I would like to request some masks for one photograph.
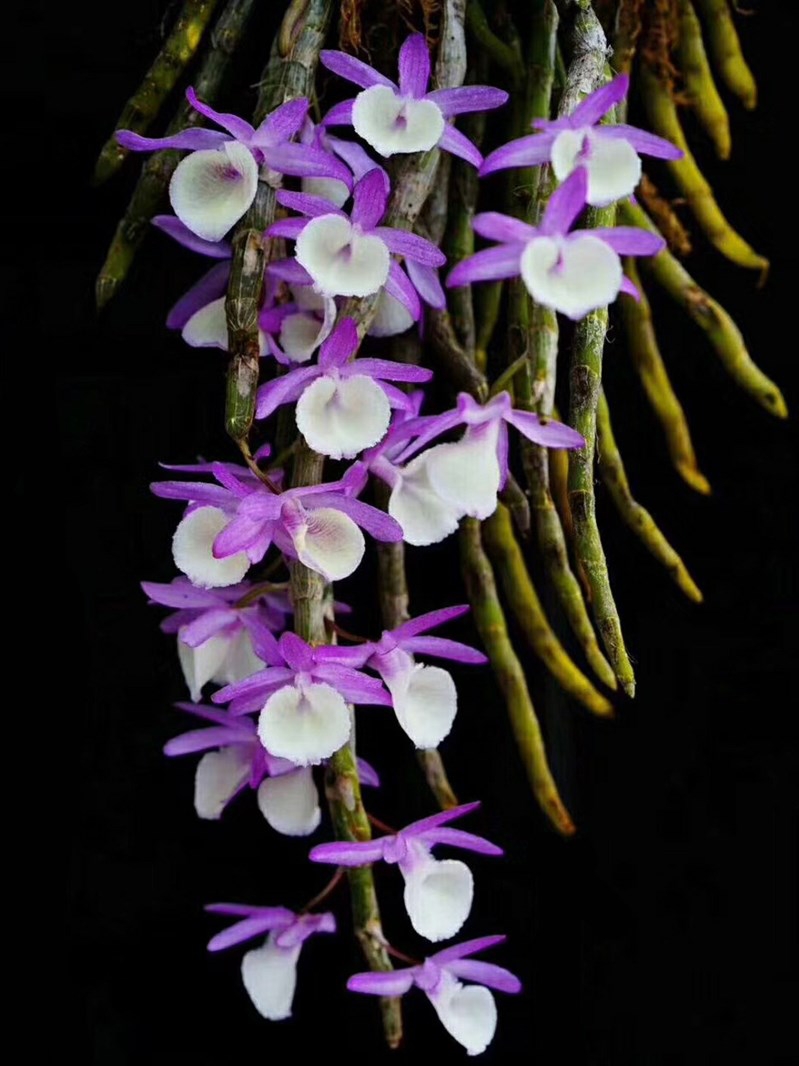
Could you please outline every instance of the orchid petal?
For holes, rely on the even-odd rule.
[[[371,231],[378,225],[385,213],[387,203],[390,192],[390,181],[386,172],[380,167],[374,167],[358,181],[353,190],[353,205],[351,213],[351,220],[365,231]]]
[[[501,244],[495,247],[482,250],[458,263],[449,274],[445,282],[446,287],[458,287],[480,281],[504,279],[518,276],[520,272],[520,261],[524,245],[515,244]]]
[[[458,662],[476,665],[482,665],[488,661],[485,655],[478,650],[460,642],[436,636],[419,636],[401,638],[402,647],[410,653],[430,655]]]
[[[396,88],[393,82],[366,63],[352,56],[340,51],[330,50],[321,50],[319,58],[321,63],[325,67],[341,77],[364,88],[380,85]]]
[[[251,124],[233,114],[219,112],[203,102],[199,100],[193,87],[188,87],[186,91],[186,98],[193,109],[206,118],[220,126],[235,139],[245,144],[250,140],[255,131]]]
[[[214,542],[219,533],[228,525],[230,518],[222,509],[210,506],[202,506],[192,511],[181,520],[173,537],[172,547],[175,564],[196,585],[202,588],[223,587],[237,583],[242,580],[251,565],[245,552],[241,552],[222,558],[216,558],[212,551]]]
[[[450,732],[457,710],[457,691],[451,676],[447,671],[439,667],[414,664],[411,670],[386,681],[393,698],[393,705],[399,724],[417,747],[421,749],[437,747]]]
[[[540,223],[540,233],[548,235],[563,234],[567,233],[576,219],[585,208],[589,177],[584,167],[581,167],[562,176],[563,183],[552,194],[547,204]],[[565,132],[571,135],[571,130]]]
[[[343,841],[320,844],[311,849],[308,856],[310,861],[352,867],[356,867],[377,862],[383,857],[383,843],[381,839],[366,841]]]
[[[361,451],[379,442],[387,431],[390,420],[390,407],[383,391],[371,378],[362,374],[336,380],[326,376],[319,377],[305,389],[297,404],[296,411],[297,426],[313,450],[335,459],[353,458]]]
[[[182,330],[182,336],[185,342],[193,347],[215,347],[227,352],[229,339],[225,306],[226,298],[222,295],[198,310],[188,319]]]
[[[591,230],[591,235],[600,239],[612,248],[618,255],[630,255],[645,256],[654,255],[662,251],[666,244],[664,237],[637,227],[617,226],[596,228]]]
[[[504,853],[502,848],[475,834],[447,826],[441,826],[422,833],[416,834],[417,838],[429,847],[441,845],[460,848],[482,854],[493,856],[502,856]]]
[[[386,972],[366,972],[353,975],[347,980],[347,988],[351,991],[388,997],[401,996],[412,988],[414,981],[414,967],[399,970]]]
[[[475,233],[490,240],[502,243],[525,243],[538,235],[538,230],[529,224],[507,215],[497,212],[482,212],[474,216],[473,225]]]
[[[347,741],[351,728],[350,713],[342,696],[326,683],[310,683],[300,688],[292,685],[286,686],[271,695],[265,704],[258,721],[258,735],[264,745],[272,754],[286,758],[301,766],[318,763],[330,756]]]
[[[255,131],[251,141],[253,145],[264,150],[269,164],[269,149],[289,140],[299,132],[305,120],[309,106],[309,100],[303,96],[286,102],[268,114]]]
[[[576,107],[569,118],[573,126],[592,126],[600,120],[609,110],[624,99],[629,87],[629,77],[625,74],[620,74],[608,83],[596,90]]]
[[[300,193],[280,189],[275,196],[279,204],[310,218],[315,218],[333,214],[347,218],[346,213],[331,206],[330,202],[320,197],[304,193]]]
[[[165,149],[187,150],[192,151],[217,149],[229,142],[229,138],[221,132],[195,128],[184,130],[162,138],[149,138],[129,130],[117,130],[115,136],[118,144],[131,151],[159,151]]]
[[[404,96],[419,98],[425,94],[430,78],[430,58],[427,44],[424,34],[416,33],[407,37],[400,48],[398,57],[399,87],[400,93]]]
[[[226,292],[230,271],[230,261],[225,261],[214,265],[198,282],[175,303],[168,313],[166,324],[169,329],[182,329],[194,314],[221,296]]]
[[[446,256],[428,240],[416,234],[403,230],[386,227],[379,227],[373,232],[380,237],[392,253],[411,259],[428,266],[438,267],[446,263]]]
[[[352,318],[345,318],[331,334],[323,346],[318,361],[320,367],[326,371],[335,368],[344,366],[357,349],[359,341],[356,325]]]
[[[350,188],[344,182],[334,178],[318,177],[304,177],[301,182],[302,192],[330,202],[333,206],[341,208],[350,196]]]
[[[278,947],[274,942],[274,933],[270,933],[266,944],[245,954],[242,960],[242,977],[245,988],[253,1004],[260,1015],[269,1020],[281,1020],[290,1017],[296,985],[296,967],[301,948],[301,943],[289,948]]]
[[[481,111],[497,108],[504,105],[509,99],[508,93],[503,90],[493,87],[478,85],[468,85],[452,88],[436,90],[426,94],[426,99],[435,103],[440,109],[446,118],[465,113]]]
[[[414,259],[408,259],[405,265],[411,282],[424,302],[435,309],[442,310],[446,309],[446,297],[440,282],[437,269],[421,263]]]
[[[355,101],[353,97],[332,106],[321,120],[320,125],[326,127],[332,125],[352,125],[352,109]]]
[[[281,405],[295,401],[312,380],[318,376],[320,372],[318,366],[299,367],[271,380],[258,389],[257,396],[256,419],[263,419],[267,417]]]
[[[219,241],[244,214],[254,199],[258,181],[258,167],[249,149],[236,142],[227,142],[218,150],[197,151],[184,158],[175,169],[170,182],[170,200],[177,215],[192,232],[209,241]]]
[[[615,252],[605,243],[586,232],[574,236],[568,241],[558,242],[547,237],[542,237],[530,242],[523,252],[521,262],[521,276],[530,294],[542,304],[577,320],[590,311],[611,303],[617,296],[623,277],[621,263]]]
[[[386,294],[400,303],[412,317],[413,321],[417,321],[421,314],[421,304],[416,289],[397,261],[392,259],[390,263],[389,270],[384,289]]]
[[[302,312],[285,316],[280,325],[279,339],[283,354],[290,362],[300,364],[308,362],[319,345],[322,324],[315,315]]]
[[[341,511],[323,507],[308,513],[307,522],[292,539],[299,561],[319,573],[329,581],[341,580],[354,572],[360,563],[365,550],[364,537],[355,522]]]
[[[379,337],[395,336],[405,332],[414,324],[414,317],[402,302],[389,294],[385,288],[379,294],[375,313],[368,331],[369,335]]]
[[[680,159],[684,156],[684,151],[665,139],[649,132],[626,124],[616,124],[602,127],[595,133],[603,138],[622,139],[626,141],[634,148],[637,153],[672,161]]]
[[[224,660],[211,679],[214,683],[222,685],[232,684],[245,679],[262,670],[265,662],[256,653],[250,633],[242,628],[229,642],[227,654]]]
[[[473,142],[453,126],[445,125],[443,133],[438,142],[439,148],[447,151],[451,154],[466,161],[479,168],[483,161],[482,155]]]
[[[372,378],[382,380],[420,383],[429,381],[433,376],[433,372],[429,369],[411,364],[401,363],[393,360],[365,357],[356,360],[348,369],[354,374],[362,373]]]
[[[641,293],[637,287],[627,275],[623,275],[622,282],[620,288],[620,292],[630,296],[638,302],[641,298]]]
[[[531,167],[541,165],[549,161],[555,136],[550,133],[538,133],[514,140],[490,153],[481,165],[479,173],[482,177],[500,170],[518,167]]]
[[[266,778],[258,788],[257,798],[259,809],[270,826],[281,834],[291,836],[307,836],[314,832],[321,820],[318,792],[310,768],[301,768],[279,776]]]
[[[473,899],[473,877],[468,867],[459,860],[438,861],[428,855],[424,859],[410,863],[400,862],[400,869],[405,880],[404,903],[413,928],[420,935],[435,943],[455,936],[469,915]]]
[[[528,439],[534,443],[545,447],[556,448],[581,448],[585,446],[585,441],[582,435],[567,425],[549,418],[538,416],[530,412],[520,411],[513,409],[506,416],[506,420]]]
[[[309,507],[332,505],[340,512],[346,515],[377,540],[388,542],[395,542],[402,539],[402,530],[399,524],[382,510],[352,497],[324,493],[317,495],[306,501]]]
[[[442,1024],[454,1039],[464,1047],[469,1055],[480,1054],[486,1049],[495,1034],[497,1019],[496,1005],[492,993],[485,987],[478,985],[463,986],[453,975],[447,973],[448,980],[442,980],[435,990],[427,994]]]
[[[206,753],[198,763],[195,776],[194,804],[197,815],[202,819],[213,820],[219,819],[224,809],[234,796],[246,785],[251,770],[251,754],[249,746],[241,745],[231,745],[218,751]]]
[[[376,292],[385,284],[389,272],[390,256],[387,247],[380,238],[356,232],[348,219],[330,214],[322,217],[312,219],[298,236],[295,251],[298,262],[306,269],[321,292],[330,296],[366,296]]]
[[[447,128],[443,114],[436,104],[426,99],[415,99],[398,95],[393,86],[375,85],[358,94],[352,106],[352,124],[355,132],[385,159],[397,153],[407,153],[430,150],[446,136]]]
[[[203,643],[196,647],[190,646],[182,640],[182,630],[178,640],[178,656],[182,672],[192,700],[198,703],[201,697],[202,688],[214,677],[227,656],[230,640],[226,635],[216,635],[206,639]]]
[[[172,215],[156,215],[151,220],[151,224],[158,229],[166,233],[179,244],[189,250],[208,257],[218,259],[230,259],[232,252],[230,243],[225,241],[209,241],[199,237],[195,234],[179,219]]]
[[[286,143],[267,149],[267,165],[278,173],[307,179],[311,178],[320,179],[335,180],[350,188],[352,182],[352,176],[348,168],[332,155],[322,149],[302,144]]]
[[[456,977],[465,979],[510,994],[515,994],[521,992],[522,988],[521,982],[516,976],[506,969],[491,963],[470,959],[461,959],[447,964],[447,971]]]
[[[439,542],[456,530],[463,513],[460,508],[441,498],[430,481],[428,469],[429,455],[435,449],[430,449],[412,460],[405,466],[392,490],[388,507],[389,514],[402,526],[404,539],[408,544],[422,546]]]
[[[437,494],[453,506],[458,506],[462,514],[482,519],[489,517],[496,509],[501,477],[496,445],[498,427],[492,427],[495,431],[490,434],[468,432],[460,441],[439,445],[430,450],[427,469],[430,482]]]

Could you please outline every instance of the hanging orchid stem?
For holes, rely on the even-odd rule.
[[[280,583],[261,582],[253,587],[233,605],[237,609],[249,606],[254,603],[264,595],[286,590],[288,587],[288,582]]]
[[[738,385],[753,396],[766,410],[780,418],[788,417],[787,407],[779,388],[756,365],[750,357],[738,328],[728,313],[706,292],[702,289],[678,260],[669,252],[664,250],[646,262],[646,268],[671,297],[677,301],[708,337],[725,369]],[[640,207],[628,201],[620,205],[620,218],[626,224],[638,226],[656,233],[657,229]]]
[[[663,534],[648,511],[634,499],[618,447],[613,433],[608,402],[601,390],[597,411],[598,451],[598,468],[603,481],[623,520],[651,553],[664,567],[678,586],[691,601],[701,604],[703,596],[680,557]]]
[[[531,648],[562,687],[591,712],[601,717],[613,716],[613,707],[609,700],[599,692],[573,662],[550,626],[516,539],[508,510],[501,503],[494,514],[483,523],[483,538],[488,555],[500,579],[506,601]]]
[[[477,44],[507,76],[510,88],[515,91],[523,82],[525,75],[523,59],[519,50],[503,41],[492,31],[482,6],[478,0],[468,0],[466,12],[466,24],[470,35],[474,37]]]
[[[117,228],[96,281],[96,303],[99,311],[110,301],[126,278],[134,258],[150,227],[151,220],[161,207],[172,175],[183,153],[177,150],[169,149],[154,153],[145,163],[131,199]],[[198,97],[211,105],[215,102],[232,56],[241,40],[255,5],[255,0],[229,0],[212,30],[209,42],[194,83]],[[167,135],[205,123],[204,117],[183,100],[166,129]]]
[[[387,629],[395,629],[410,618],[408,585],[405,564],[405,546],[403,541],[390,543],[378,542],[378,591],[383,625]],[[458,805],[458,800],[450,783],[442,757],[437,749],[417,749],[417,758],[425,776],[426,781],[442,810],[452,809]],[[385,483],[379,482],[375,484],[375,503],[387,510],[389,491]]]
[[[712,492],[709,482],[699,469],[685,413],[674,391],[659,348],[653,321],[651,307],[633,259],[629,257],[625,264],[626,273],[639,290],[640,300],[625,299],[621,301],[622,316],[626,331],[628,351],[651,407],[662,427],[673,464],[686,483],[705,496]]]
[[[672,203],[661,194],[655,184],[646,174],[642,174],[637,191],[638,197],[654,220],[668,245],[678,256],[685,257],[692,252],[692,237],[679,217]]]
[[[475,623],[503,696],[520,755],[536,799],[553,826],[566,837],[575,833],[575,826],[560,796],[547,760],[540,725],[533,706],[523,669],[509,637],[504,614],[499,600],[492,566],[483,549],[480,524],[476,519],[466,518],[461,521],[459,534],[462,568]]]
[[[522,439],[522,459],[540,548],[548,575],[568,622],[596,676],[613,690],[617,687],[616,675],[600,650],[579,583],[570,565],[563,526],[554,502],[550,481],[550,462],[557,458],[548,454],[549,450]],[[534,300],[525,300],[519,283],[515,305],[519,331],[524,333],[522,354],[526,354],[530,368],[527,386],[518,391],[517,404],[548,418],[553,412],[559,337],[557,313]],[[555,58],[556,13],[548,3],[541,5],[537,50],[538,63],[530,76],[535,78],[536,90],[529,95],[535,110],[527,121],[548,116]],[[576,106],[584,92],[593,90],[592,84],[579,88],[584,76],[598,80],[602,73],[583,75],[584,62],[581,58],[573,70],[570,66],[558,113],[562,117]],[[537,224],[554,186],[554,177],[548,165],[543,167],[535,191],[527,206],[527,221]],[[604,56],[604,37],[598,47]]]
[[[263,233],[274,219],[276,191],[266,174],[262,174],[253,203],[235,229],[232,241],[233,253],[226,302],[230,360],[228,369],[225,420],[227,432],[238,444],[247,438],[254,418],[260,363],[258,317],[263,297],[264,272],[268,259]],[[291,30],[276,39],[262,80],[255,115],[256,125],[269,112],[287,101],[309,95],[312,91],[319,54],[332,18],[333,0],[294,0],[283,19]],[[290,52],[281,52],[280,41],[292,41]]]
[[[630,75],[635,57],[642,26],[642,10],[645,0],[619,0],[615,18],[613,41],[613,65],[617,73]],[[618,107],[617,115],[620,122],[626,121],[627,102],[626,98]]]
[[[157,116],[164,102],[198,49],[218,0],[185,0],[172,30],[139,87],[126,104],[115,126],[115,130],[124,129],[144,133]],[[100,152],[93,175],[93,182],[99,185],[112,177],[121,166],[129,151],[120,145],[113,133]]]
[[[686,93],[696,117],[711,139],[720,158],[724,160],[729,158],[731,150],[731,138],[729,116],[716,86],[704,44],[701,25],[691,0],[679,0],[679,20],[678,58]]]
[[[757,87],[754,77],[743,56],[738,36],[727,0],[697,0],[698,7],[703,12],[709,47],[715,64],[726,87],[737,96],[748,110],[754,109],[757,102]]]
[[[325,790],[337,840],[364,841],[371,839],[371,829],[363,803],[353,741],[351,739],[329,758],[325,773]],[[354,931],[371,970],[390,971],[392,967],[385,944],[371,866],[348,868]],[[296,561],[291,568],[291,596],[294,612],[294,631],[311,645],[328,643],[325,621],[325,582],[321,575]],[[324,458],[311,450],[302,440],[295,455],[292,483],[293,487],[317,484],[322,480]],[[391,1048],[398,1046],[402,1037],[402,1023],[400,1001],[394,997],[380,1000],[385,1037]]]
[[[670,140],[685,153],[683,158],[666,163],[700,226],[716,249],[737,265],[761,271],[760,283],[764,282],[769,266],[768,260],[758,254],[732,227],[719,208],[711,188],[696,163],[685,138],[673,98],[667,86],[663,84],[654,70],[642,62],[639,73],[639,82],[643,99],[654,132]]]

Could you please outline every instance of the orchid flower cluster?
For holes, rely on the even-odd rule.
[[[536,123],[536,132],[483,157],[452,121],[456,116],[498,108],[508,99],[500,88],[473,86],[429,91],[430,59],[424,35],[414,33],[400,47],[397,83],[347,53],[322,50],[321,64],[360,90],[314,124],[307,99],[290,100],[255,127],[235,115],[215,111],[189,90],[189,104],[219,130],[193,128],[159,139],[121,131],[118,143],[134,151],[186,150],[168,189],[175,216],[158,216],[155,226],[214,265],[172,309],[167,321],[191,346],[228,348],[224,295],[231,270],[231,230],[252,205],[260,181],[272,185],[284,214],[265,231],[265,240],[293,242],[293,256],[267,263],[258,348],[268,371],[256,397],[258,421],[291,404],[298,432],[319,455],[348,463],[337,479],[295,488],[265,444],[247,465],[219,461],[167,468],[179,477],[152,485],[156,495],[185,504],[171,547],[179,576],[169,583],[144,582],[150,601],[170,609],[161,627],[174,636],[190,700],[177,705],[201,724],[166,743],[167,756],[198,755],[193,802],[199,818],[218,819],[242,792],[253,792],[264,819],[276,833],[307,838],[323,824],[315,772],[351,741],[355,707],[391,710],[400,730],[417,749],[435,749],[448,737],[457,716],[457,691],[450,672],[419,657],[476,665],[487,662],[480,650],[431,632],[469,610],[459,605],[434,610],[383,632],[378,639],[315,646],[290,630],[294,607],[287,585],[269,581],[273,559],[314,571],[326,582],[341,582],[357,571],[365,552],[365,533],[379,542],[429,546],[452,534],[464,517],[487,519],[508,479],[511,433],[548,449],[581,449],[584,437],[565,424],[516,408],[507,390],[482,403],[464,391],[443,414],[422,413],[428,368],[360,354],[357,322],[341,313],[344,299],[376,297],[377,310],[368,332],[375,338],[396,335],[423,321],[424,308],[445,309],[446,297],[437,273],[447,259],[427,238],[387,224],[390,175],[361,144],[334,136],[329,129],[348,126],[380,158],[440,148],[487,174],[504,168],[550,164],[559,184],[537,226],[491,211],[475,216],[474,231],[494,244],[459,263],[446,279],[447,287],[518,276],[536,301],[575,320],[635,289],[623,274],[619,255],[652,255],[662,247],[661,239],[635,227],[573,229],[584,208],[630,197],[640,176],[640,152],[671,160],[681,153],[666,141],[628,126],[599,124],[627,92],[627,77],[619,76],[588,98],[566,119]],[[315,843],[308,859],[340,868],[383,863],[399,867],[409,922],[419,936],[435,944],[456,937],[469,918],[474,892],[473,874],[463,860],[433,856],[439,846],[499,857],[499,846],[451,824],[480,806],[469,802],[369,840]],[[444,948],[405,969],[355,974],[347,984],[352,991],[394,997],[417,987],[426,994],[446,1030],[472,1055],[484,1051],[494,1035],[497,1013],[491,989],[515,994],[522,985],[507,969],[471,958],[505,938],[484,936]],[[207,910],[237,919],[207,945],[212,952],[267,937],[243,956],[242,982],[261,1016],[278,1020],[291,1015],[298,956],[307,938],[336,931],[335,917],[312,908],[213,904]],[[389,489],[386,512],[360,498],[372,477]],[[358,760],[360,782],[377,790],[382,769]],[[329,624],[341,636],[336,620],[350,608],[331,599]],[[282,188],[284,177],[299,179],[300,190]]]

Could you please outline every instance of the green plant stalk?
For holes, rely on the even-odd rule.
[[[371,828],[362,800],[353,737],[328,760],[325,776],[326,795],[337,840],[363,841],[371,839]],[[383,933],[371,865],[347,869],[350,890],[354,931],[371,970],[390,971],[392,967]],[[291,597],[294,610],[294,631],[311,645],[327,644],[325,583],[323,577],[296,561],[291,567]],[[302,439],[295,454],[292,482],[293,487],[320,483],[325,459],[313,452]],[[402,1039],[402,1021],[399,998],[381,998],[381,1009],[385,1036],[389,1047],[396,1048]]]
[[[613,38],[613,62],[615,71],[619,74],[631,75],[642,25],[642,16],[643,0],[619,0],[615,18]],[[626,122],[627,102],[626,97],[617,108],[617,118],[619,122]]]
[[[478,48],[487,54],[496,65],[506,73],[510,89],[516,90],[523,84],[525,71],[522,57],[518,50],[498,37],[491,29],[482,6],[479,0],[468,0],[466,11],[466,25],[470,35],[474,38]]]
[[[620,301],[630,357],[651,407],[663,430],[671,459],[677,471],[689,486],[706,496],[712,491],[709,482],[699,469],[685,413],[674,391],[659,348],[650,304],[633,259],[627,259],[625,271],[640,293],[640,300],[624,299]]]
[[[476,519],[464,518],[461,523],[459,535],[462,569],[474,620],[504,699],[518,749],[534,794],[541,808],[557,831],[566,836],[575,833],[575,826],[560,796],[548,763],[540,727],[530,696],[523,670],[509,637],[504,614],[499,600],[493,570],[482,546],[480,524]]]
[[[701,603],[703,599],[702,593],[691,576],[681,558],[668,541],[648,511],[634,499],[620,453],[613,432],[609,408],[605,394],[601,391],[597,410],[598,454],[598,469],[603,481],[623,520],[664,568],[682,591],[692,602]]]
[[[562,687],[591,712],[601,717],[612,717],[613,707],[609,700],[599,692],[573,662],[550,626],[536,590],[528,572],[525,560],[514,533],[509,510],[500,504],[494,514],[483,523],[483,541],[495,572],[499,577],[505,600],[531,648]]]
[[[151,219],[162,207],[171,177],[183,153],[178,150],[166,149],[152,154],[145,163],[127,208],[117,227],[96,282],[96,302],[99,311],[112,299],[127,276],[135,256],[150,228]],[[204,101],[214,104],[231,59],[243,35],[255,5],[255,0],[230,0],[216,22],[194,83],[197,94]],[[166,135],[206,122],[204,117],[183,100],[167,128]]]
[[[698,326],[705,332],[724,368],[734,381],[768,411],[778,417],[786,418],[788,413],[785,401],[777,385],[760,370],[750,357],[739,329],[726,310],[704,290],[697,283],[680,262],[669,251],[665,250],[644,261],[645,268],[668,294],[680,304]],[[637,205],[628,201],[619,205],[620,219],[626,224],[637,226],[658,234],[657,229],[642,209]]]
[[[269,243],[264,240],[264,232],[274,219],[276,189],[270,182],[268,171],[264,167],[253,203],[233,232],[231,274],[227,292],[226,307],[230,359],[227,377],[225,423],[227,431],[247,458],[249,454],[248,437],[254,416],[260,364],[258,318],[263,296],[264,271],[268,261]],[[261,84],[254,119],[256,126],[265,115],[285,102],[311,94],[318,59],[332,16],[333,0],[292,0],[274,44]]]
[[[115,127],[115,131],[102,148],[94,169],[93,182],[99,186],[116,173],[129,153],[128,149],[117,143],[115,134],[118,129],[125,129],[144,134],[158,114],[162,105],[198,49],[218,0],[185,0],[170,33],[139,87],[123,108]]]
[[[753,110],[757,103],[757,86],[753,75],[743,56],[739,39],[727,0],[697,0],[698,6],[703,14],[710,52],[723,81],[729,90],[740,99],[746,109]]]
[[[678,46],[678,58],[686,92],[698,120],[710,137],[720,158],[724,160],[729,158],[731,150],[731,138],[729,117],[716,86],[705,49],[700,21],[690,0],[679,0],[680,30]]]
[[[745,268],[759,270],[763,278],[769,267],[768,260],[756,252],[732,227],[719,208],[710,186],[696,163],[685,138],[674,101],[667,86],[661,83],[654,71],[642,63],[639,74],[639,83],[644,104],[654,132],[668,139],[684,152],[683,158],[666,163],[700,226],[713,246],[729,260]]]
[[[570,566],[563,526],[551,494],[549,450],[522,440],[522,458],[539,544],[547,574],[570,626],[578,640],[593,671],[608,686],[615,689],[617,685],[615,673],[601,651],[591,623],[579,583]],[[553,411],[559,338],[557,313],[533,300],[528,300],[526,311],[522,303],[523,288],[519,282],[516,291],[511,287],[511,319],[525,335],[520,349],[527,352],[530,368],[527,382],[522,376],[516,398],[518,406],[548,418]],[[536,109],[529,118],[548,116],[555,57],[555,36],[557,17],[548,4],[540,5],[540,21],[534,24],[535,45],[531,52],[531,79],[536,89],[530,92],[531,105]],[[577,50],[575,68],[569,68],[559,109],[560,118],[569,113],[583,97],[600,83],[604,68],[605,36],[597,37],[596,26],[590,26],[594,50],[587,62]],[[544,167],[527,209],[527,220],[534,224],[538,222],[555,184],[550,167]]]

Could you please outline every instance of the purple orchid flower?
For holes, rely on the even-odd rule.
[[[214,724],[205,728],[192,730],[173,738],[165,744],[164,753],[171,757],[203,752],[195,773],[194,807],[201,819],[217,820],[231,801],[247,787],[256,791],[258,807],[270,826],[282,835],[303,836],[311,834],[318,827],[321,817],[318,794],[310,767],[300,767],[267,751],[258,737],[255,723],[250,718],[233,716],[216,708],[194,703],[180,703],[174,706]],[[371,766],[359,757],[358,770],[361,784],[375,787],[379,786],[379,778]]]
[[[215,936],[208,942],[208,950],[214,952],[226,949],[268,933],[264,946],[248,951],[242,959],[242,977],[245,988],[259,1014],[269,1020],[281,1020],[290,1017],[296,985],[296,970],[298,958],[303,944],[310,936],[320,933],[332,933],[337,930],[333,913],[310,914],[297,914],[284,907],[259,907],[236,904],[219,903],[207,905],[204,909],[210,913],[233,916],[240,920]]]
[[[351,728],[351,716],[347,704],[390,705],[391,697],[380,681],[360,672],[358,649],[329,646],[312,647],[294,633],[286,632],[273,645],[271,657],[265,669],[240,682],[225,687],[212,696],[213,703],[231,703],[230,712],[235,716],[260,711],[257,729],[259,738],[268,751],[301,766],[319,763],[330,756],[348,740]]]
[[[501,213],[488,212],[475,216],[474,229],[480,235],[499,242],[496,247],[483,250],[461,261],[450,274],[446,283],[451,288],[478,281],[521,276],[531,296],[541,304],[562,313],[576,321],[592,310],[610,304],[621,291],[638,298],[637,288],[623,274],[620,255],[654,255],[666,245],[661,237],[635,227],[598,228],[569,233],[571,226],[584,208],[588,177],[583,167],[572,173],[552,195],[538,228]]]
[[[468,867],[459,860],[436,860],[431,853],[433,847],[442,844],[494,856],[503,854],[503,850],[482,837],[457,829],[449,828],[448,823],[479,808],[480,802],[473,802],[444,811],[410,824],[395,834],[362,842],[336,842],[315,846],[308,855],[311,861],[347,866],[361,866],[382,860],[389,864],[397,864],[405,882],[404,897],[405,906],[415,932],[434,943],[455,936],[469,916],[473,899],[473,877]]]
[[[429,630],[461,616],[470,610],[469,605],[459,605],[430,612],[412,619],[389,631],[384,631],[380,639],[348,650],[354,655],[360,653],[363,665],[379,674],[391,694],[392,704],[400,726],[418,748],[433,748],[438,746],[450,732],[457,710],[457,693],[455,684],[449,672],[439,667],[420,664],[415,661],[414,654],[422,654],[474,665],[481,665],[488,661],[483,653],[463,643],[445,638],[424,635]]]
[[[532,125],[541,132],[512,141],[491,153],[480,168],[481,176],[512,167],[528,167],[550,162],[557,180],[563,181],[577,168],[585,168],[588,176],[586,200],[590,205],[603,206],[631,195],[641,178],[641,163],[639,153],[667,160],[678,160],[684,152],[665,139],[627,124],[599,124],[604,115],[625,98],[629,85],[629,76],[622,74],[587,97],[569,116],[554,120],[538,119]]]
[[[336,459],[351,458],[380,441],[388,429],[392,408],[405,408],[408,404],[407,395],[387,382],[394,381],[422,383],[430,380],[433,371],[395,361],[371,358],[360,358],[350,362],[360,343],[354,320],[348,318],[343,320],[322,345],[317,366],[296,368],[262,386],[258,392],[257,418],[265,418],[281,405],[296,401],[296,424],[313,450]]]
[[[222,589],[198,589],[185,577],[178,577],[168,584],[141,582],[150,602],[177,609],[160,624],[163,632],[178,634],[178,652],[181,668],[192,699],[196,702],[200,699],[202,689],[209,681],[225,684],[242,679],[262,668],[263,662],[255,653],[251,634],[264,627],[276,632],[284,630],[286,617],[293,613],[287,589],[266,590],[255,599],[250,598],[254,587],[248,581]],[[237,605],[244,598],[244,606]]]
[[[377,166],[358,181],[353,190],[353,204],[350,216],[327,200],[301,193],[277,192],[278,202],[306,216],[278,221],[267,230],[267,236],[295,239],[295,258],[311,277],[319,292],[331,296],[369,296],[384,288],[418,315],[418,299],[415,290],[397,264],[390,259],[393,253],[428,267],[439,267],[447,258],[428,241],[418,235],[379,224],[386,212],[390,188],[389,176]]]
[[[117,140],[123,147],[136,151],[155,151],[163,149],[186,149],[191,152],[177,165],[170,182],[170,201],[177,216],[192,232],[209,241],[218,241],[244,215],[255,197],[259,178],[259,168],[265,166],[269,171],[301,177],[333,177],[347,184],[352,181],[349,169],[324,150],[309,145],[289,143],[302,127],[309,105],[305,98],[290,101],[275,109],[256,129],[238,116],[216,111],[198,99],[192,87],[185,94],[195,110],[221,127],[226,133],[198,128],[188,129],[163,138],[149,138],[127,130],[117,131]]]
[[[423,545],[438,542],[453,532],[464,515],[487,519],[496,509],[497,494],[505,483],[508,473],[508,423],[529,439],[543,447],[572,448],[583,447],[585,442],[580,434],[564,424],[513,408],[508,393],[503,391],[482,406],[466,393],[459,394],[455,408],[439,415],[418,417],[399,424],[389,444],[394,446],[390,457],[378,450],[365,454],[363,461],[370,471],[390,485],[389,513],[403,528],[404,539],[408,544]],[[431,441],[460,425],[466,425],[466,431],[461,440],[424,449]],[[414,437],[412,444],[397,449],[396,443]]]
[[[504,942],[504,934],[479,938],[449,947],[431,956],[418,965],[385,973],[371,972],[354,974],[348,981],[347,988],[352,991],[383,996],[402,996],[415,985],[427,995],[445,1029],[472,1055],[482,1053],[492,1040],[496,1029],[497,1014],[495,1001],[489,989],[515,994],[521,991],[521,982],[509,971],[494,964],[473,960],[468,957]],[[464,987],[461,979],[475,983]]]
[[[357,134],[382,156],[389,157],[394,154],[427,151],[437,146],[477,166],[482,162],[482,156],[474,144],[446,121],[456,115],[498,108],[508,100],[508,94],[497,88],[473,85],[427,92],[430,76],[430,58],[424,35],[419,33],[407,37],[400,49],[398,61],[399,86],[367,64],[344,52],[323,50],[319,59],[326,68],[364,89],[356,97],[334,106],[322,120],[324,125],[352,125]]]
[[[355,182],[378,165],[357,142],[346,141],[334,136],[321,124],[316,124],[307,116],[299,137],[301,143],[311,145],[320,150],[336,156],[351,170]],[[338,207],[342,207],[351,194],[352,182],[348,184],[335,178],[319,177],[307,177],[302,179],[301,186],[304,193],[321,197],[331,202]]]
[[[350,575],[358,567],[365,549],[362,528],[381,541],[396,541],[402,538],[401,526],[387,514],[348,495],[353,490],[353,474],[337,482],[291,489],[278,493],[270,492],[249,470],[232,464],[212,463],[200,468],[211,472],[219,483],[165,481],[150,485],[155,495],[164,498],[184,500],[190,504],[173,537],[173,557],[178,568],[199,588],[223,587],[241,582],[250,565],[261,560],[273,542],[289,559],[297,559],[332,582]]]

